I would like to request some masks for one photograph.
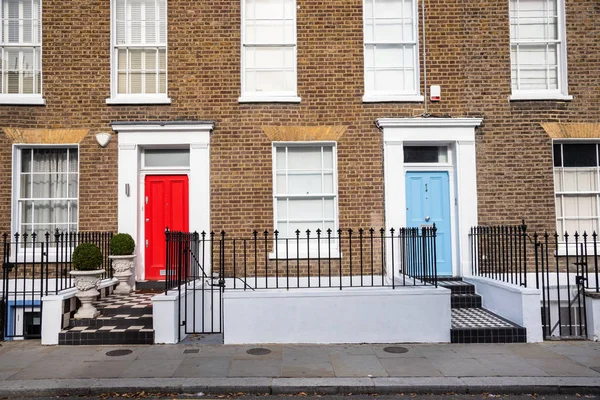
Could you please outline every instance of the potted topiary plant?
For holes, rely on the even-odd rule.
[[[75,315],[75,319],[94,318],[100,314],[98,310],[93,306],[92,301],[100,294],[97,290],[97,286],[100,280],[100,276],[105,272],[101,267],[103,259],[102,253],[97,245],[90,243],[81,243],[75,249],[72,255],[72,264],[73,270],[69,272],[75,278],[75,285],[78,290],[76,297],[78,297],[82,304]]]
[[[132,290],[132,289],[128,282],[133,273],[132,270],[134,266],[135,257],[134,253],[135,249],[135,243],[133,238],[128,233],[119,233],[111,238],[110,245],[112,264],[113,272],[113,276],[117,278],[119,282],[113,293],[118,294],[129,294]]]

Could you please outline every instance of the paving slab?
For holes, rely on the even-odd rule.
[[[433,366],[440,371],[445,376],[453,377],[476,376],[489,376],[492,372],[487,368],[485,368],[483,364],[478,360],[473,358],[463,358],[459,360],[455,358],[434,358],[430,360]]]
[[[139,359],[132,362],[123,372],[119,374],[119,377],[126,378],[137,378],[135,377],[147,378],[160,377],[158,378],[172,377],[182,362],[182,359],[167,359],[163,360],[159,363],[152,363],[145,359]]]
[[[295,378],[308,377],[316,378],[323,377],[327,378],[331,377],[335,377],[333,366],[328,362],[284,362],[281,366],[281,377]]]
[[[228,376],[233,377],[279,377],[281,373],[281,364],[279,360],[249,359],[233,359],[229,369]]]
[[[396,358],[387,357],[378,359],[390,377],[394,376],[401,377],[435,377],[442,376],[442,374],[432,363],[429,359],[423,357],[421,358]]]
[[[374,355],[336,354],[330,354],[330,361],[334,369],[335,375],[338,377],[363,377],[388,376],[388,375],[378,358]]]
[[[552,376],[565,377],[578,377],[593,376],[600,377],[600,373],[592,370],[584,365],[565,359],[531,359],[527,361]]]
[[[114,361],[83,361],[81,369],[74,372],[69,378],[116,378],[131,365],[133,361],[122,361],[116,360]]]
[[[227,357],[194,357],[196,358],[189,357],[180,363],[178,367],[173,374],[174,377],[227,377],[229,371],[231,360]]]
[[[482,355],[476,359],[482,364],[488,376],[549,376],[549,374],[543,370],[533,365],[526,360],[511,354],[490,354],[488,355]]]

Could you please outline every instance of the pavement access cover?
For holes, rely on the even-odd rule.
[[[408,352],[408,349],[404,347],[398,346],[388,346],[390,347],[385,347],[383,350],[388,353],[393,353],[397,354],[404,353]]]
[[[248,350],[247,349],[247,354],[254,355],[266,355],[271,353],[271,350],[270,350],[266,348],[253,348]]]
[[[112,350],[107,352],[106,355],[109,356],[113,357],[116,356],[124,356],[132,353],[132,350],[126,349],[120,349],[118,350]]]

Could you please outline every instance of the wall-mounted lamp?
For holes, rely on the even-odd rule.
[[[127,182],[127,184],[125,184],[125,194],[128,198],[130,195],[130,186]]]
[[[106,147],[109,143],[111,139],[111,134],[105,132],[101,132],[96,134],[96,139],[98,143],[102,148]]]

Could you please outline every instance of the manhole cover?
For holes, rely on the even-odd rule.
[[[265,355],[271,353],[271,350],[270,350],[266,348],[253,348],[248,350],[247,349],[247,354],[254,355]]]
[[[398,354],[400,353],[404,353],[408,352],[408,349],[403,347],[397,346],[391,346],[383,349],[386,352],[390,353],[394,353]]]
[[[126,349],[121,349],[119,350],[115,350],[109,351],[105,354],[108,356],[124,356],[132,353],[132,350]]]
[[[184,349],[184,354],[199,353],[199,349],[186,349],[185,351]]]

